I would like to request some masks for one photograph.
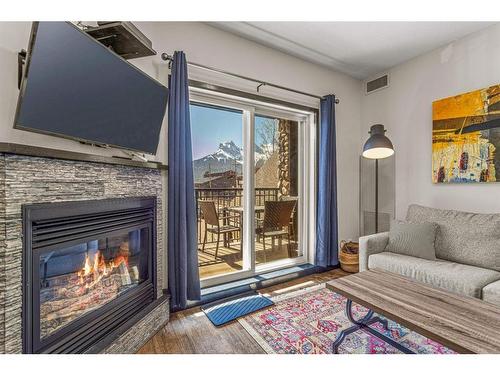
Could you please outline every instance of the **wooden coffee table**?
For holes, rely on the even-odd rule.
[[[412,352],[369,326],[378,321],[387,329],[387,321],[373,313],[379,314],[398,323],[459,353],[500,353],[500,307],[475,298],[461,296],[391,273],[379,270],[369,270],[334,280],[326,284],[328,289],[347,297],[346,313],[353,326],[342,331],[333,345],[333,351],[337,353],[338,348],[346,336],[360,329],[365,330],[397,348],[404,353]],[[353,317],[351,307],[353,301],[369,309],[368,313],[362,318],[357,320]]]

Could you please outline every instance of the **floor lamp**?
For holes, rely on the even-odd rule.
[[[386,158],[394,154],[394,148],[392,142],[385,135],[386,130],[384,129],[384,125],[380,124],[372,125],[369,132],[370,136],[363,146],[363,157],[375,160],[375,233],[378,233],[378,210],[379,200],[378,196],[379,184],[378,160],[381,159]]]

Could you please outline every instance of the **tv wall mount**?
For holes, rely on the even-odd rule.
[[[18,89],[22,88],[21,87],[22,80],[24,71],[24,66],[26,62],[26,58],[27,54],[26,50],[22,49],[19,53],[18,51]]]

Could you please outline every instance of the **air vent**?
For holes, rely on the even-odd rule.
[[[388,86],[388,75],[383,75],[383,76],[367,82],[366,85],[366,94],[373,93],[371,92],[377,91],[384,88]]]

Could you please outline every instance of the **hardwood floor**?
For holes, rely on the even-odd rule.
[[[169,323],[162,329],[137,352],[141,354],[240,354],[254,354],[265,353],[264,351],[237,321],[231,323],[219,328],[214,327],[199,307],[172,314]],[[349,275],[340,269],[335,269],[324,273],[311,275],[288,282],[261,289],[259,292],[268,296],[277,296],[292,291],[326,282],[330,280]]]

